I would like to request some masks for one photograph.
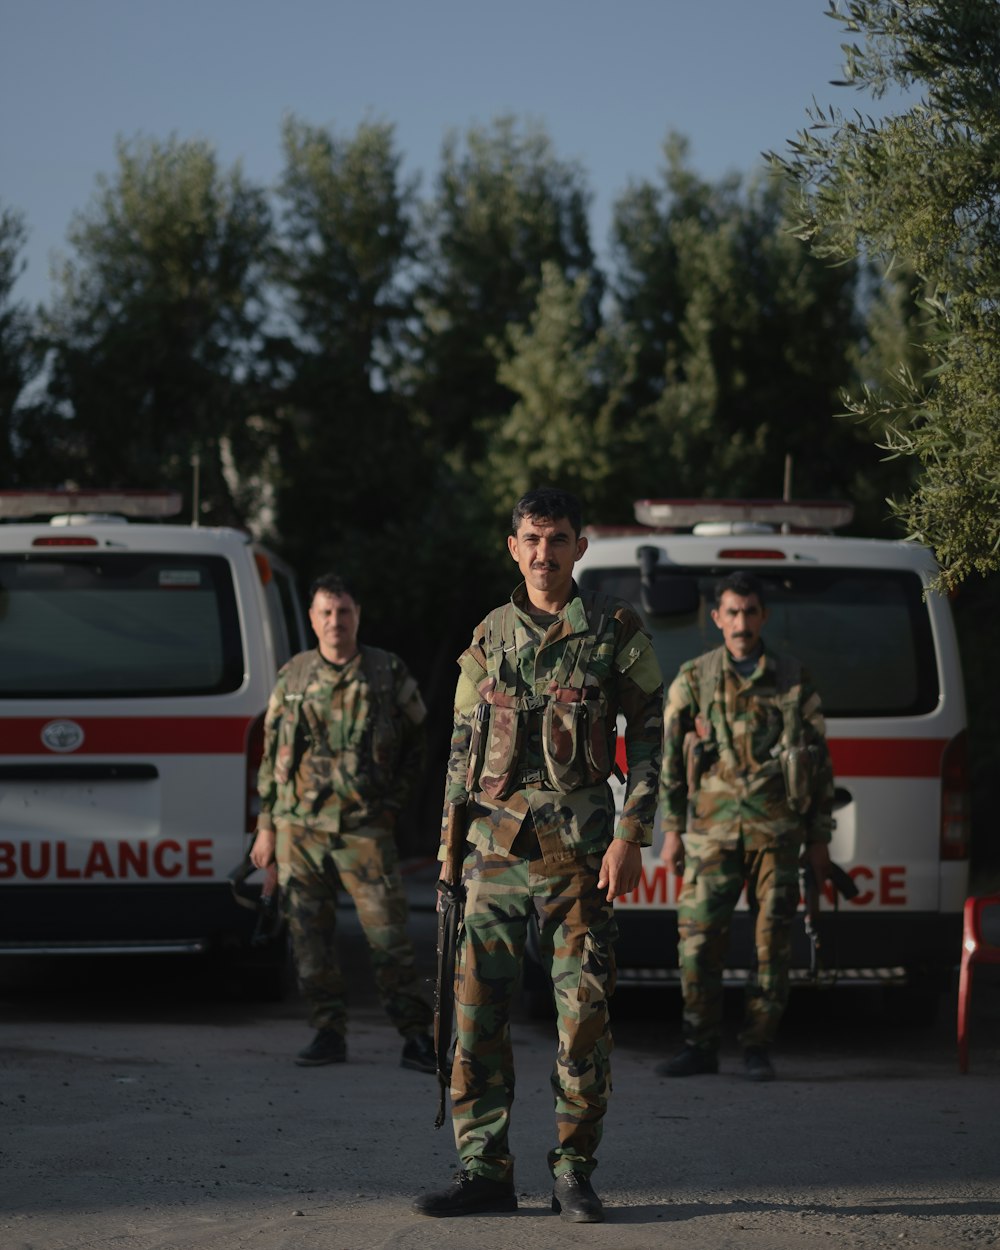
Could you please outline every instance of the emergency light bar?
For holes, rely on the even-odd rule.
[[[695,500],[677,499],[645,499],[635,501],[634,512],[640,524],[655,528],[687,528],[704,523],[756,523],[777,526],[785,524],[799,529],[828,530],[847,525],[853,519],[853,504],[835,501],[793,501],[742,499]]]
[[[82,489],[78,490],[0,490],[0,518],[15,518],[49,517],[57,515],[89,513],[107,513],[139,518],[161,518],[177,515],[182,509],[182,498],[179,492],[166,490],[161,491]]]

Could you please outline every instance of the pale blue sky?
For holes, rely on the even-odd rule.
[[[805,123],[810,102],[869,110],[868,97],[828,84],[841,73],[841,26],[825,16],[825,0],[402,0],[0,0],[0,202],[24,212],[30,232],[27,269],[16,294],[31,303],[48,298],[50,254],[63,249],[71,215],[89,204],[98,172],[113,173],[116,135],[209,139],[226,165],[240,159],[248,176],[270,185],[281,170],[280,125],[285,112],[348,135],[365,118],[394,122],[406,174],[423,173],[422,188],[429,192],[444,134],[509,112],[544,123],[560,157],[582,163],[594,195],[591,223],[595,249],[605,249],[612,204],[631,181],[656,177],[663,138],[671,128],[689,137],[693,169],[706,178],[756,169],[764,150],[782,147]]]

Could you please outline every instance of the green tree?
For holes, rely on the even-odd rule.
[[[544,262],[551,260],[570,281],[587,275],[586,315],[596,323],[601,289],[589,240],[588,211],[590,197],[582,170],[575,164],[557,159],[545,130],[504,117],[489,126],[470,129],[462,142],[454,132],[445,141],[435,194],[426,207],[424,261],[416,291],[419,319],[410,345],[411,367],[403,379],[433,438],[460,467],[478,461],[496,425],[509,411],[515,395],[498,379],[494,343],[502,339],[508,323],[528,323],[538,295]]]
[[[75,216],[68,237],[75,256],[63,264],[48,322],[53,407],[48,422],[51,453],[62,476],[84,484],[190,488],[192,454],[201,456],[202,518],[238,522],[254,501],[237,497],[262,452],[260,432],[252,419],[261,400],[254,369],[265,314],[261,284],[271,227],[265,194],[245,180],[238,166],[224,173],[208,143],[165,140],[119,140],[115,175],[99,177],[91,207]]]
[[[589,305],[591,278],[584,272],[570,282],[553,262],[544,262],[537,302],[527,325],[515,323],[508,327],[503,342],[495,344],[498,360],[497,380],[517,397],[509,413],[498,423],[485,460],[477,467],[484,492],[493,498],[496,518],[506,518],[513,500],[533,486],[548,482],[576,492],[585,503],[587,515],[597,520],[615,509],[622,476],[619,470],[624,458],[616,423],[617,409],[630,363],[628,347],[612,327],[594,329]]]
[[[853,264],[834,269],[815,258],[787,229],[790,195],[779,179],[762,175],[747,181],[733,175],[713,185],[697,178],[688,167],[685,141],[669,136],[661,184],[636,184],[616,203],[613,222],[614,292],[636,354],[628,401],[632,415],[623,435],[633,454],[637,443],[647,447],[634,488],[643,494],[779,496],[786,454],[793,456],[795,493],[800,497],[856,494],[855,478],[877,458],[849,425],[832,420],[841,389],[852,380],[852,352],[862,330],[856,304],[857,272]]]
[[[389,602],[381,603],[413,557],[402,538],[420,502],[427,476],[422,447],[408,410],[386,383],[400,334],[413,310],[405,279],[414,254],[414,187],[402,181],[392,126],[366,122],[347,138],[291,118],[283,129],[284,169],[279,185],[280,227],[272,274],[290,332],[269,345],[276,368],[277,429],[281,447],[280,526],[287,547],[302,569],[316,571],[332,564],[355,574],[373,622],[394,620]]]
[[[0,212],[0,460],[4,466],[1,480],[8,486],[20,484],[19,463],[25,451],[24,440],[20,426],[29,414],[17,410],[25,389],[38,370],[39,356],[32,318],[25,307],[14,298],[14,287],[24,267],[22,255],[27,236],[23,215],[8,207],[1,207]]]
[[[890,455],[911,459],[920,468],[914,489],[891,504],[911,535],[935,549],[945,585],[954,586],[973,573],[1000,570],[1000,318],[996,295],[1000,282],[1000,9],[993,0],[936,0],[921,4],[890,0],[851,0],[843,6],[831,3],[827,12],[857,41],[846,45],[845,83],[881,98],[893,87],[907,92],[900,110],[879,120],[814,108],[810,124],[774,162],[791,177],[801,196],[797,233],[821,259],[839,260],[862,253],[913,272],[913,289],[928,320],[925,360],[915,371],[905,360],[888,376],[868,385],[849,411],[872,425]]]

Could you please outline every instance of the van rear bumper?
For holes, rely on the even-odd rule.
[[[73,887],[69,886],[5,887],[0,891],[0,956],[47,954],[203,953],[211,950],[247,946],[257,923],[254,911],[237,906],[227,883],[172,884]]]
[[[824,912],[820,918],[819,966],[822,980],[836,979],[839,984],[905,984],[929,974],[947,975],[961,959],[962,917],[960,913],[855,914]],[[676,912],[659,910],[618,914],[620,936],[616,948],[619,984],[627,985],[678,984]],[[750,915],[738,911],[733,919],[724,980],[732,985],[747,981],[755,965]],[[793,925],[792,983],[811,982],[811,952],[801,912]]]

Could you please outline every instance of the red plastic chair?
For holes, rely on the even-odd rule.
[[[960,1071],[964,1074],[968,1072],[968,1028],[973,966],[977,963],[983,962],[1000,964],[1000,893],[986,896],[967,898],[964,908],[963,929],[963,945],[959,980],[957,1034]],[[988,935],[984,938],[983,927],[984,914],[991,909],[997,909],[989,915]]]

